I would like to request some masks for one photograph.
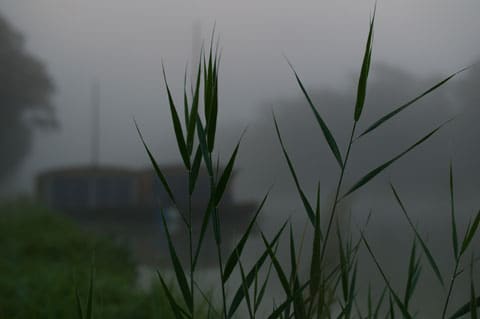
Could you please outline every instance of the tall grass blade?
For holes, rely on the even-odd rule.
[[[171,239],[171,236],[163,212],[162,213],[162,221],[164,226],[168,244],[171,259],[179,286],[186,305],[191,313],[193,313],[193,301],[192,294],[190,291],[185,275],[183,268],[179,259],[177,255],[176,250]]]
[[[212,204],[212,200],[210,199],[202,219],[202,223],[198,240],[197,247],[195,252],[195,256],[193,262],[193,266],[195,267],[197,263],[201,249],[208,224],[211,218],[209,217],[211,216],[214,209],[213,205]]]
[[[451,319],[456,319],[461,317],[469,313],[471,313],[472,307],[472,300],[470,300],[470,301],[461,306],[455,313],[448,318]],[[480,297],[476,297],[475,299],[474,297],[474,302],[477,307],[477,309],[480,305]]]
[[[189,125],[189,105],[187,93],[187,77],[188,63],[185,68],[184,75],[184,118],[186,127],[190,126]]]
[[[199,96],[200,83],[201,73],[201,63],[199,63],[196,81],[195,84],[195,89],[192,101],[192,105],[189,118],[187,124],[187,145],[189,154],[191,154],[193,148],[195,132],[195,127],[197,122],[196,117],[198,116]]]
[[[321,261],[320,254],[322,235],[320,221],[320,184],[318,184],[317,191],[317,202],[315,216],[315,224],[314,233],[311,262],[310,267],[310,278],[311,282],[310,287],[310,294],[311,298],[315,298],[316,295],[320,286],[321,276]]]
[[[284,302],[277,307],[275,309],[268,317],[268,319],[274,319],[281,318],[282,314],[285,310],[292,302],[295,298],[302,294],[306,287],[310,284],[308,280],[307,282],[303,284],[300,288],[295,291],[289,296],[288,296]]]
[[[346,197],[370,181],[376,176],[395,162],[402,157],[427,140],[446,124],[452,120],[448,120],[437,127],[414,144],[390,160],[381,165],[374,169],[364,176],[359,180],[343,195],[341,199]]]
[[[260,289],[256,299],[255,301],[254,308],[255,314],[258,310],[259,306],[260,306],[266,291],[267,284],[268,284],[273,264],[271,262],[268,268],[268,269],[268,270],[263,283]],[[276,250],[273,251],[276,252]]]
[[[363,232],[361,232],[361,237],[367,249],[383,279],[389,290],[391,295],[393,298],[396,304],[402,313],[403,317],[409,319],[413,319],[412,315],[408,312],[408,310],[398,296],[392,287],[382,268],[379,263],[365,237],[364,236]]]
[[[245,245],[256,222],[257,218],[263,207],[269,195],[269,192],[267,192],[258,208],[257,209],[245,232],[244,233],[233,251],[228,258],[224,269],[223,278],[223,282],[227,282],[231,274],[235,268],[242,253]]]
[[[173,204],[176,205],[176,201],[172,191],[171,190],[165,177],[148,147],[141,132],[135,119],[134,118],[134,123],[141,140],[147,153],[152,165],[153,166],[157,176],[160,180],[164,188]]]
[[[193,193],[195,189],[196,182],[199,174],[201,164],[202,156],[202,152],[200,148],[201,147],[198,147],[194,157],[193,163],[190,171],[189,172],[189,195],[191,196]]]
[[[473,222],[470,227],[469,226],[467,230],[463,241],[462,244],[460,255],[462,255],[466,251],[470,244],[477,231],[478,227],[480,223],[480,210],[479,210]]]
[[[168,97],[171,115],[177,142],[178,147],[183,161],[186,168],[190,169],[190,161],[184,137],[183,132],[179,118],[168,84],[165,73],[165,69],[163,66],[163,75]]]
[[[236,158],[240,144],[240,140],[236,146],[220,178],[216,187],[215,188],[214,201],[214,205],[217,206],[220,202],[227,186],[229,180],[232,174]]]
[[[186,312],[180,305],[178,305],[173,296],[170,289],[166,284],[165,281],[159,271],[157,271],[157,274],[162,285],[163,289],[173,313],[176,319],[184,319],[184,317],[189,318],[191,318],[191,315]]]
[[[263,232],[261,232],[261,236],[266,249],[276,271],[281,284],[287,296],[290,297],[291,295],[291,291],[289,282],[285,273],[280,263],[277,258],[273,252],[272,248],[268,242]]]
[[[273,117],[276,131],[282,150],[295,184],[298,192],[300,196],[306,212],[312,225],[315,225],[315,215],[313,209],[301,187],[293,165],[283,142],[275,115],[273,113]]]
[[[243,266],[240,260],[239,259],[238,264],[240,269],[241,277],[242,282],[241,283],[243,287],[244,291],[245,298],[249,315],[250,319],[252,319],[254,318],[254,314],[251,301],[250,292],[249,293],[250,290],[248,286],[247,288],[246,282],[246,278]]]
[[[296,252],[292,227],[290,224],[290,245],[291,277],[290,275],[291,281],[291,286],[293,286],[293,291],[297,291],[300,287],[300,283],[298,275],[297,255]],[[306,303],[305,303],[301,294],[300,294],[293,299],[294,311],[294,317],[300,319],[306,319],[307,317]]]
[[[450,194],[451,212],[452,234],[452,240],[454,255],[456,260],[458,260],[459,256],[458,251],[458,239],[456,222],[455,217],[455,209],[454,194],[454,190],[453,171],[452,162],[450,162],[449,169],[449,178]]]
[[[437,264],[433,256],[422,238],[418,232],[411,219],[400,197],[393,184],[390,184],[391,189],[395,197],[395,198],[408,222],[409,225],[412,229],[422,248],[427,257],[427,259],[430,265],[441,285],[444,287],[444,281]]]
[[[354,117],[355,123],[360,119],[361,115],[365,102],[366,95],[367,83],[370,67],[372,51],[373,33],[375,17],[375,9],[371,18],[369,32],[362,64],[358,85],[357,92],[357,96],[355,108]]]
[[[253,266],[249,272],[246,277],[246,284],[249,289],[256,276],[259,270],[262,266],[269,255],[269,251],[266,249],[259,258]],[[228,311],[228,317],[232,317],[234,315],[245,296],[243,286],[243,284],[237,289]],[[285,228],[288,222],[285,222],[280,229],[269,243],[269,247],[276,246],[279,239]],[[276,247],[272,250],[276,253]]]
[[[471,311],[471,318],[473,319],[477,319],[478,317],[477,307],[476,296],[474,287],[474,283],[473,279],[471,279],[470,284],[470,292],[471,298],[470,302],[471,308],[470,313]]]
[[[387,289],[387,287],[385,287],[382,292],[380,296],[374,311],[373,318],[375,319],[379,318],[380,310],[383,304],[384,299],[386,295]]]
[[[204,126],[203,125],[199,116],[198,114],[197,116],[197,133],[199,141],[200,148],[202,153],[207,171],[210,177],[214,177],[213,166],[211,156],[207,146],[207,140]]]
[[[292,70],[296,78],[297,82],[301,89],[319,125],[328,144],[331,151],[340,167],[341,169],[343,166],[343,162],[341,154],[337,144],[330,130],[318,111],[314,105],[311,99],[299,77],[293,66],[287,58],[287,62]]]
[[[357,137],[359,138],[371,132],[405,109],[427,95],[435,90],[447,82],[455,76],[460,73],[468,69],[468,67],[460,70],[450,75],[446,78],[436,84],[418,96],[398,107],[391,112],[385,115],[371,125]]]

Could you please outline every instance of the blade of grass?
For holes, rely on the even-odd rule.
[[[408,311],[392,287],[382,268],[379,263],[365,237],[364,236],[363,232],[361,232],[361,237],[367,249],[383,279],[389,290],[392,297],[402,313],[404,317],[404,318],[411,319],[413,318],[411,314]]]
[[[371,171],[356,182],[340,199],[340,201],[361,187],[366,184],[388,167],[418,146],[427,140],[446,124],[452,120],[450,119],[437,127],[414,144],[390,160],[379,166]]]
[[[241,138],[240,138],[224,170],[215,188],[214,201],[214,205],[217,206],[220,202],[227,186],[229,180],[232,174],[236,158],[240,144],[240,142]]]
[[[313,103],[303,84],[293,66],[286,57],[287,62],[292,70],[296,78],[297,82],[301,89],[320,127],[330,149],[341,169],[342,165],[343,167],[343,162],[341,154],[337,144],[330,130]]]
[[[312,224],[315,225],[315,215],[313,210],[306,196],[301,187],[293,165],[291,161],[282,139],[276,118],[273,113],[273,118],[277,135],[283,152],[285,158],[292,176],[298,192],[300,196],[306,212]]]
[[[418,232],[411,219],[400,197],[393,184],[389,184],[394,195],[396,200],[400,207],[404,215],[407,220],[409,225],[412,229],[422,248],[427,257],[427,259],[431,267],[440,283],[443,288],[445,286],[444,281],[437,264],[433,256],[422,238]]]
[[[261,203],[257,209],[245,232],[244,233],[233,251],[228,258],[224,269],[223,280],[224,284],[228,280],[236,265],[243,251],[245,245],[256,222],[257,218],[263,207],[269,195],[269,190],[264,197]]]
[[[437,83],[435,85],[416,97],[404,104],[398,107],[375,122],[359,135],[357,139],[371,132],[378,127],[382,125],[390,119],[408,107],[416,102],[430,93],[434,91],[458,74],[468,69],[470,67],[466,67],[448,76],[448,77]]]
[[[451,213],[452,235],[452,240],[453,248],[455,259],[459,260],[458,259],[459,257],[458,250],[458,239],[456,222],[455,217],[455,211],[454,194],[454,190],[453,171],[452,162],[450,162],[449,169],[449,181],[450,191]]]
[[[246,278],[247,287],[249,288],[253,282],[257,273],[260,269],[269,255],[267,248],[258,259],[247,275]],[[236,292],[229,308],[228,315],[230,318],[234,315],[245,296],[242,284],[236,291]],[[277,243],[287,224],[287,222],[285,222],[269,244],[271,248],[272,247],[277,245]],[[276,246],[274,252],[276,252]]]
[[[480,223],[480,210],[479,210],[473,222],[469,228],[467,230],[463,241],[462,244],[460,255],[463,255],[465,251],[466,251],[470,244],[477,231],[478,227]]]
[[[461,317],[471,312],[472,306],[472,300],[470,300],[459,308],[456,312],[449,317],[449,319],[456,319]],[[477,297],[473,299],[475,299],[475,304],[477,305],[477,309],[480,305],[480,297]]]
[[[179,118],[168,84],[166,77],[165,69],[162,63],[162,68],[164,80],[167,92],[169,103],[172,120],[173,125],[178,147],[183,161],[186,168],[190,169],[190,161],[187,148],[185,142],[183,132]]]
[[[176,250],[171,239],[170,233],[163,212],[162,213],[162,221],[164,226],[168,244],[171,259],[179,286],[186,305],[191,313],[193,313],[193,302],[192,293],[190,292],[189,288],[183,268],[179,259],[177,255]]]
[[[367,83],[370,67],[372,51],[373,33],[375,17],[376,8],[375,7],[370,23],[368,38],[366,44],[361,70],[358,83],[356,104],[355,107],[354,117],[355,123],[359,121],[365,102],[366,95]]]
[[[322,236],[321,232],[320,217],[320,184],[318,184],[317,191],[317,202],[315,216],[315,224],[313,244],[312,250],[312,254],[310,268],[310,280],[311,278],[310,293],[311,297],[314,298],[318,291],[320,285],[321,277],[321,261],[320,257],[321,241]]]
[[[173,204],[176,205],[176,201],[172,191],[171,190],[165,177],[148,147],[141,132],[137,123],[135,119],[134,118],[134,123],[141,140],[147,153],[152,165],[153,166],[157,176],[160,180],[164,188]]]
[[[166,284],[164,280],[159,271],[157,271],[157,274],[159,278],[165,294],[173,313],[176,319],[185,319],[182,317],[191,318],[191,315],[186,312],[180,305],[179,306],[175,300],[175,299],[171,293],[170,289]]]
[[[193,148],[195,132],[195,127],[197,123],[196,118],[198,116],[199,94],[200,83],[201,73],[201,63],[199,63],[196,81],[195,84],[195,89],[192,101],[192,105],[189,119],[187,123],[187,146],[190,155]]]

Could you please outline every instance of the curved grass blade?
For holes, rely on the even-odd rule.
[[[474,287],[474,283],[473,279],[471,279],[470,284],[471,299],[470,303],[471,307],[470,313],[471,311],[471,317],[472,319],[476,319],[478,318],[477,307],[476,296]]]
[[[362,240],[363,241],[377,268],[385,282],[385,283],[389,290],[392,297],[402,313],[403,317],[409,319],[413,319],[412,315],[408,312],[408,310],[402,302],[392,287],[381,266],[380,265],[373,252],[365,237],[364,236],[363,232],[361,232],[361,236]]]
[[[291,295],[291,291],[289,282],[285,273],[280,263],[277,258],[273,252],[272,248],[269,244],[263,232],[260,232],[261,236],[266,249],[276,271],[281,284],[287,296],[290,297]]]
[[[267,248],[262,254],[246,276],[246,285],[249,289],[258,273],[258,272],[264,263],[269,254]],[[228,317],[231,318],[234,314],[238,308],[242,301],[245,296],[243,286],[243,284],[237,289],[228,311]],[[287,222],[285,222],[268,245],[271,247],[276,246],[273,250],[276,254],[277,247],[277,243],[287,224]]]
[[[307,198],[300,185],[299,181],[292,163],[284,145],[280,132],[276,118],[273,113],[273,118],[277,135],[284,155],[295,183],[297,190],[299,194],[310,221],[315,226],[315,215],[313,210]]]
[[[310,282],[308,281],[305,283],[295,291],[281,304],[268,316],[268,319],[275,319],[281,317],[282,314],[285,310],[292,302],[292,301],[300,295],[304,293],[303,292],[307,286],[309,286]]]
[[[298,264],[297,257],[293,235],[292,225],[290,225],[290,250],[291,274],[290,278],[291,284],[293,291],[297,291],[300,287],[300,283],[298,275]],[[307,317],[306,303],[305,303],[301,294],[300,294],[295,297],[293,301],[294,311],[294,317],[300,319],[306,319]]]
[[[374,169],[367,174],[359,180],[342,196],[340,200],[344,199],[346,197],[367,183],[384,170],[396,161],[427,140],[433,135],[441,128],[453,119],[450,119],[440,125],[422,138],[414,144],[390,160]]]
[[[456,319],[461,317],[471,312],[472,308],[472,300],[470,300],[470,301],[461,306],[454,314],[449,317],[449,319]],[[480,297],[475,297],[477,298],[474,298],[477,308],[480,307]]]
[[[176,205],[176,201],[172,191],[171,190],[165,177],[158,165],[155,159],[149,149],[139,128],[137,123],[135,119],[134,118],[134,122],[138,133],[146,151],[153,167],[156,173],[167,193],[174,205]]]
[[[355,108],[354,117],[355,123],[359,120],[365,103],[367,84],[371,61],[372,49],[373,36],[373,32],[375,17],[376,8],[375,8],[371,19],[370,24],[369,32],[364,55],[358,84],[357,91],[357,96]]]
[[[385,115],[371,125],[363,132],[357,137],[357,139],[369,133],[389,120],[399,113],[404,110],[408,107],[435,90],[447,82],[455,76],[464,71],[470,67],[466,67],[448,76],[448,77],[437,83],[432,87],[427,90],[418,96],[398,107],[396,109]]]
[[[214,176],[212,160],[211,159],[211,155],[208,149],[207,144],[207,140],[206,136],[205,129],[198,114],[197,115],[197,133],[200,147],[204,160],[209,176],[212,177]]]
[[[451,212],[452,234],[452,240],[454,255],[456,260],[458,260],[459,256],[458,251],[458,239],[456,222],[455,217],[455,211],[454,192],[453,171],[452,162],[450,162],[449,169],[449,180],[450,192]]]
[[[162,213],[162,221],[164,226],[168,244],[169,248],[169,252],[176,276],[176,278],[183,296],[185,303],[190,311],[190,313],[193,313],[193,299],[185,275],[183,268],[177,255],[176,250],[172,242],[169,230],[163,212]]]
[[[467,230],[463,241],[462,244],[460,255],[464,255],[463,254],[467,249],[472,240],[476,233],[479,225],[480,223],[480,210],[479,210],[473,222],[470,227],[469,226]]]
[[[180,305],[179,306],[175,300],[175,299],[171,293],[170,289],[166,284],[164,280],[159,271],[157,271],[157,274],[159,278],[165,294],[169,303],[173,313],[176,319],[183,319],[183,317],[190,318],[191,318],[190,314],[188,314]]]
[[[190,161],[187,148],[185,142],[183,132],[179,118],[170,90],[166,77],[165,68],[162,66],[163,75],[168,97],[171,115],[177,142],[178,147],[183,161],[186,168],[190,169]]]
[[[242,284],[244,291],[245,298],[249,315],[250,319],[252,319],[254,318],[254,314],[251,300],[249,287],[247,287],[246,280],[246,278],[243,266],[240,260],[238,260],[238,263],[241,275]]]
[[[203,217],[202,222],[200,233],[197,246],[193,263],[193,267],[194,269],[196,265],[199,257],[200,252],[203,242],[207,227],[210,220],[210,215],[211,217],[214,208],[212,204],[211,198],[208,204]]]
[[[310,296],[314,299],[320,287],[321,277],[321,261],[320,254],[322,235],[320,221],[320,184],[318,184],[317,191],[317,202],[315,216],[315,224],[313,244],[312,250],[312,254],[310,268],[310,277],[311,281],[310,288]]]
[[[334,138],[327,125],[322,118],[313,103],[305,88],[293,66],[287,58],[287,62],[292,70],[296,78],[297,82],[301,89],[305,97],[306,98],[311,109],[314,114],[317,121],[330,148],[331,151],[340,167],[341,169],[343,166],[343,162],[342,157],[337,144]]]
[[[444,282],[442,277],[438,266],[430,251],[418,232],[411,219],[394,186],[391,183],[390,186],[398,204],[407,220],[409,225],[412,229],[422,248],[427,257],[427,259],[442,287],[444,287]]]
[[[202,154],[200,147],[198,147],[194,157],[194,159],[191,170],[189,172],[189,195],[192,195],[195,189],[195,187],[198,176],[200,169]]]
[[[224,193],[229,180],[232,174],[236,158],[240,144],[240,140],[236,146],[229,160],[227,165],[224,170],[215,188],[214,199],[214,205],[217,206],[220,202]]]
[[[237,245],[227,260],[224,270],[223,277],[224,284],[229,278],[234,269],[237,264],[240,257],[243,251],[244,247],[256,222],[257,218],[263,207],[269,195],[269,192],[267,192],[258,208],[257,209],[254,215],[242,237],[239,241]]]
[[[188,122],[187,123],[187,147],[190,155],[193,148],[195,132],[196,120],[197,115],[198,117],[199,94],[200,83],[201,73],[201,63],[199,63],[195,88],[192,101],[192,105]]]

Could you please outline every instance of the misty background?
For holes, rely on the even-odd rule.
[[[263,226],[274,229],[286,216],[302,215],[301,206],[274,132],[272,109],[276,115],[287,147],[295,164],[302,184],[312,199],[317,181],[321,180],[323,197],[328,201],[338,174],[338,170],[284,56],[292,62],[336,138],[342,153],[350,130],[358,76],[373,1],[257,1],[225,2],[220,1],[100,0],[76,1],[53,0],[13,1],[1,0],[0,13],[24,36],[26,48],[43,62],[54,83],[53,103],[60,128],[55,131],[39,131],[35,134],[28,155],[21,164],[2,184],[3,193],[9,195],[34,192],[33,180],[36,174],[49,168],[88,164],[91,157],[92,108],[90,95],[93,81],[99,82],[101,89],[100,163],[138,168],[150,166],[133,124],[134,116],[161,164],[178,162],[160,63],[165,63],[169,83],[180,103],[185,65],[196,53],[194,34],[200,30],[201,37],[207,41],[215,23],[222,50],[219,119],[219,152],[224,160],[228,157],[243,129],[248,128],[240,150],[234,189],[238,199],[260,199],[272,183],[274,187]],[[480,152],[478,119],[480,115],[480,67],[474,66],[372,134],[365,137],[355,146],[346,185],[350,185],[365,173],[399,153],[446,119],[456,116],[439,134],[395,164],[366,188],[351,198],[348,204],[358,222],[373,208],[375,218],[372,227],[372,242],[388,233],[392,241],[402,244],[408,228],[389,191],[388,182],[393,181],[423,230],[438,244],[435,252],[450,239],[441,237],[448,228],[448,164],[453,159],[461,226],[479,206],[477,199],[480,185]],[[407,1],[378,1],[373,54],[373,66],[361,130],[382,115],[419,94],[448,75],[480,60],[480,5],[479,1],[409,0]]]

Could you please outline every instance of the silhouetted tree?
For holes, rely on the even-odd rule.
[[[53,84],[45,69],[44,65],[36,58],[26,51],[22,35],[11,27],[4,18],[0,15],[0,147],[0,181],[15,170],[28,153],[32,140],[32,132],[34,128],[47,128],[57,127],[54,115],[54,110],[50,102],[50,98],[53,91]]]

